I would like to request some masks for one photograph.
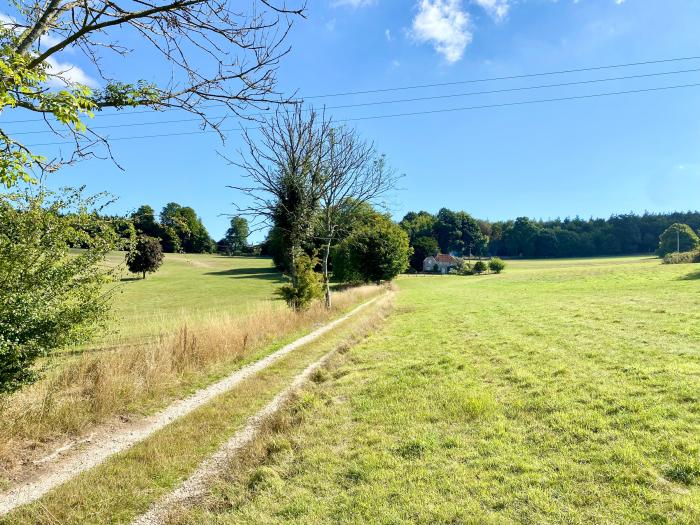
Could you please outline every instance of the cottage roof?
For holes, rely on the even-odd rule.
[[[438,254],[435,258],[438,262],[443,263],[456,263],[457,259],[453,256],[448,254]]]

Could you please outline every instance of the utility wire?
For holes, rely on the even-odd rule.
[[[695,60],[700,59],[700,56],[687,56],[627,63],[586,67],[554,71],[530,73],[526,74],[484,78],[440,83],[423,84],[344,92],[306,96],[300,97],[300,101],[312,99],[337,97],[366,94],[382,93],[386,92],[450,86],[477,83],[538,77],[574,73],[596,71],[619,68]],[[149,110],[127,111],[100,116],[118,116],[147,113],[151,113],[158,110],[147,109]],[[26,119],[22,120],[6,121],[5,124],[35,122],[39,119]],[[203,105],[202,108],[208,108],[217,107],[217,105]],[[162,110],[162,112],[179,110],[179,108],[172,109]]]
[[[352,104],[324,107],[325,110],[345,109],[363,107],[432,100],[446,99],[480,95],[522,91],[579,85],[584,85],[605,82],[625,80],[699,72],[700,68],[681,70],[615,77],[560,83],[499,89],[495,90],[477,91],[463,93],[420,97]],[[170,124],[189,122],[201,122],[201,117],[191,118],[145,122],[96,126],[91,126],[90,129],[105,129]],[[13,133],[14,136],[48,133],[52,133],[51,130],[32,131]],[[223,120],[236,116],[229,113],[210,118],[212,120]],[[265,116],[264,112],[250,116]]]
[[[621,91],[553,98],[521,101],[493,104],[411,112],[400,113],[340,119],[335,122],[349,122],[392,118],[443,113],[447,113],[481,109],[517,106],[586,99],[661,91],[696,87],[700,87],[700,83],[685,84]],[[242,127],[219,130],[202,130],[187,132],[169,133],[111,138],[105,140],[114,141],[144,139],[201,134],[261,129],[259,127]],[[40,143],[27,145],[27,147],[33,147],[74,144],[74,141]]]

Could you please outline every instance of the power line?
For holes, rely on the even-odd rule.
[[[700,59],[700,56],[690,56],[629,63],[588,67],[547,72],[542,72],[507,76],[465,80],[450,82],[397,87],[359,91],[343,92],[331,94],[307,96],[301,98],[308,99],[345,96],[386,92],[393,91],[417,89],[485,82],[528,78],[553,75],[593,71],[617,68],[656,64]]]
[[[625,80],[699,72],[700,68],[671,71],[597,79],[592,79],[579,81],[499,89],[495,90],[477,91],[463,93],[410,98],[394,100],[381,101],[324,107],[325,110],[344,109],[402,103],[457,98],[471,96],[512,92],[579,85]],[[169,120],[108,125],[102,126],[91,126],[90,129],[104,129],[171,124],[189,122],[202,122],[200,117]],[[14,136],[48,133],[53,133],[49,130],[39,130],[13,133]],[[222,120],[236,116],[231,114],[226,114],[211,118],[211,120]],[[265,112],[250,116],[265,116]]]
[[[700,59],[700,56],[687,56],[618,64],[594,66],[562,70],[496,77],[492,77],[439,83],[413,85],[335,93],[315,95],[300,97],[301,100],[338,97],[356,95],[380,93],[395,91],[409,90],[487,82],[528,78],[604,70],[610,69],[648,65],[695,60]],[[100,116],[120,116],[147,113],[151,113],[159,110],[148,110],[126,111]],[[36,122],[39,119],[25,119],[23,120],[6,121],[5,124]],[[217,107],[217,105],[203,105],[202,108],[210,108]],[[162,112],[179,110],[179,108],[172,109],[162,110]]]
[[[700,87],[700,82],[687,84],[611,92],[543,99],[520,101],[443,109],[411,112],[341,119],[336,122],[349,122],[423,115],[456,112],[471,110],[517,106],[566,101],[579,100],[621,95],[634,94],[695,87]],[[110,141],[132,140],[141,139],[213,133],[219,133],[215,130],[201,130],[189,132],[168,133],[149,135],[107,138]],[[39,143],[27,145],[27,147],[33,147],[74,144],[74,141],[64,141],[62,142]],[[250,127],[244,128],[240,127],[220,130],[221,134],[234,131],[238,131],[259,129],[259,127]]]

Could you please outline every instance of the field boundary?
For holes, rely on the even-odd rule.
[[[163,410],[114,433],[106,434],[95,439],[77,454],[61,458],[56,457],[56,461],[47,462],[43,465],[44,471],[30,481],[23,482],[0,495],[0,516],[38,499],[57,486],[68,481],[79,474],[99,465],[113,455],[126,450],[177,420],[185,416],[258,373],[288,354],[303,346],[316,340],[359,312],[388,294],[383,293],[357,306],[350,311],[261,359],[243,367],[213,384],[200,390],[188,397],[175,402]]]

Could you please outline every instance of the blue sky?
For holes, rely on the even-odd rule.
[[[700,209],[700,87],[579,100],[357,121],[352,123],[383,152],[404,177],[390,204],[397,220],[408,210],[437,211],[441,206],[465,210],[478,217],[496,220],[526,215],[535,218],[607,216],[611,213]],[[699,55],[700,2],[689,0],[577,0],[311,0],[306,19],[297,21],[289,37],[292,52],[283,59],[278,75],[280,89],[305,96],[431,83],[440,83]],[[106,190],[121,198],[111,211],[125,213],[146,202],[158,210],[170,200],[194,207],[214,237],[222,236],[235,202],[243,203],[241,196],[226,186],[241,183],[241,170],[227,164],[217,151],[234,158],[241,139],[233,132],[223,146],[215,136],[200,134],[113,142],[113,152],[124,172],[108,161],[94,160],[67,167],[47,180],[52,186],[85,184],[90,192]],[[329,110],[338,119],[466,107],[695,83],[700,83],[700,71],[604,83]],[[315,104],[332,106],[693,69],[700,69],[700,59],[688,61],[552,76],[313,100]],[[129,59],[111,59],[108,64],[114,74],[157,81],[163,73],[135,44],[136,51]],[[110,128],[111,137],[197,130],[195,122]],[[96,117],[95,125],[137,124],[178,118],[176,113]],[[87,79],[96,76],[78,55],[68,51],[60,59],[81,66]],[[12,131],[41,130],[39,124],[8,124]],[[56,141],[48,134],[26,135],[36,143]]]

